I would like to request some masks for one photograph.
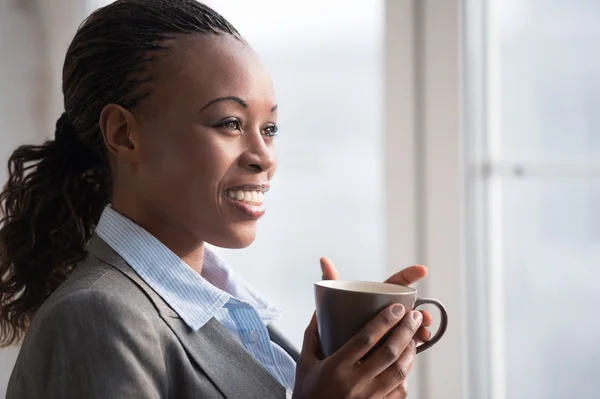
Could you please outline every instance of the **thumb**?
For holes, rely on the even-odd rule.
[[[318,332],[318,327],[317,322],[316,313],[314,313],[309,324],[305,331],[303,343],[301,353],[301,359],[305,362],[311,362],[318,359],[320,355],[320,344]]]
[[[334,264],[333,263],[329,258],[323,257],[320,259],[320,263],[322,272],[322,279],[325,280],[337,280],[339,279],[339,275]]]

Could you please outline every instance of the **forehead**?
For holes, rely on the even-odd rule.
[[[163,101],[185,100],[197,106],[218,97],[233,95],[243,98],[250,104],[254,102],[265,102],[274,103],[274,92],[270,76],[257,55],[248,44],[229,35],[193,34],[179,36],[169,42],[169,49],[159,60],[154,71],[153,86],[156,101]]]

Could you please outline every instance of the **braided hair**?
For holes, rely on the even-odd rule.
[[[108,104],[116,104],[131,110],[150,93],[153,76],[151,66],[169,46],[169,42],[179,35],[198,34],[230,35],[242,41],[238,32],[224,18],[208,7],[193,0],[117,0],[91,14],[79,28],[67,52],[63,70],[63,90],[65,111],[56,122],[55,138],[40,145],[27,145],[17,148],[8,160],[9,179],[0,194],[0,346],[18,343],[22,338],[34,314],[51,293],[66,279],[76,265],[88,255],[85,248],[111,195],[112,180],[108,154],[99,125],[100,112]]]

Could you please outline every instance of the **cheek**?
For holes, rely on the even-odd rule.
[[[144,164],[147,179],[152,179],[157,182],[157,186],[173,184],[178,182],[186,177],[183,173],[191,168],[185,164],[189,163],[187,154],[181,152],[180,147],[176,143],[171,140],[163,140],[165,141],[153,143],[149,151],[145,151],[146,157]],[[172,177],[179,177],[175,179]]]
[[[159,195],[170,197],[179,203],[185,202],[202,203],[213,202],[220,183],[236,160],[231,147],[225,142],[217,140],[210,132],[191,132],[187,134],[171,138],[163,143],[158,143],[152,150],[153,159],[148,161],[152,164],[147,177],[156,181],[155,190],[163,191]]]

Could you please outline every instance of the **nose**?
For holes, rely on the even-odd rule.
[[[257,132],[258,133],[246,134],[245,137],[245,143],[246,147],[240,159],[241,165],[242,167],[255,173],[268,172],[275,168],[276,160],[275,151],[272,145],[269,145],[261,134]]]

